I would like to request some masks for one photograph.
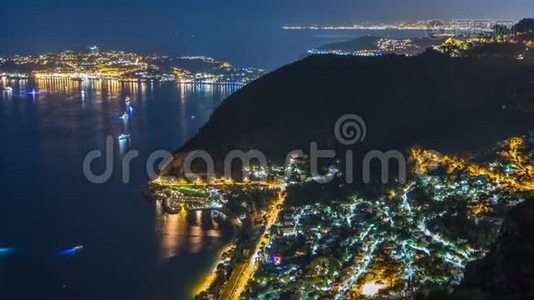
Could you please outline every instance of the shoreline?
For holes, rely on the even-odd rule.
[[[203,292],[208,290],[216,279],[216,270],[224,253],[228,252],[231,248],[236,246],[236,242],[238,234],[240,228],[235,218],[232,218],[227,216],[229,221],[233,228],[234,233],[232,237],[228,243],[220,250],[218,252],[212,265],[205,273],[197,282],[192,289],[191,294],[192,300],[197,296]]]

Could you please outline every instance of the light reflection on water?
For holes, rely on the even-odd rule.
[[[160,251],[162,259],[167,259],[176,256],[185,237],[184,231],[186,227],[186,218],[182,215],[161,215],[160,223],[161,229],[161,251]]]
[[[215,250],[220,243],[219,240],[222,236],[220,222],[213,217],[211,212],[207,211],[195,211],[187,212],[183,209],[180,214],[172,215],[159,213],[162,211],[160,202],[156,210],[159,214],[155,217],[159,219],[157,231],[159,231],[161,238],[161,259],[169,259],[178,255],[182,252],[186,252],[194,254],[199,253],[206,247]]]
[[[209,86],[107,81],[37,80],[4,80],[0,80],[0,141],[0,180],[3,184],[0,199],[0,228],[7,228],[0,237],[0,244],[18,249],[14,254],[0,258],[0,289],[7,299],[161,299],[188,299],[194,286],[204,273],[209,270],[217,253],[231,239],[232,231],[226,231],[226,225],[211,218],[208,213],[192,212],[190,217],[184,213],[176,216],[163,215],[158,205],[143,198],[141,194],[148,180],[143,159],[156,150],[174,151],[194,135],[224,98],[237,89],[232,86]],[[83,176],[81,165],[84,155],[93,149],[103,149],[107,135],[114,136],[116,158],[130,149],[139,150],[140,156],[132,164],[129,184],[121,184],[120,158],[114,161],[115,170],[109,182],[102,185],[91,184]],[[125,124],[117,118],[127,109],[123,98],[131,96],[134,113],[127,126],[131,138],[126,146],[117,142],[118,135],[125,132]],[[81,244],[85,246],[80,255],[67,259],[57,258],[57,251]],[[13,87],[13,91],[9,93],[2,91],[5,86]],[[95,167],[104,166],[104,161],[97,161]],[[35,96],[27,94],[34,89],[38,92]]]

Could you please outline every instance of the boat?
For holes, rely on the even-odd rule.
[[[15,251],[14,248],[6,247],[0,247],[0,256],[7,255],[13,253]]]
[[[77,254],[79,252],[84,249],[84,246],[82,245],[78,245],[71,248],[63,250],[58,253],[61,255],[68,256],[72,256]]]
[[[131,101],[131,100],[130,96],[127,96],[124,101],[126,105],[130,105]]]
[[[128,134],[121,134],[118,138],[119,141],[126,141],[130,139],[130,135]]]
[[[82,245],[77,245],[79,246],[75,246],[73,249],[76,251],[80,251],[84,249],[84,246]]]
[[[13,90],[11,87],[7,86],[8,87],[4,87],[3,90],[6,92],[12,92]]]
[[[164,211],[168,214],[178,214],[182,211],[182,207],[180,203],[167,198],[163,200],[163,207]]]
[[[128,121],[129,119],[129,114],[125,112],[120,118],[124,121]]]

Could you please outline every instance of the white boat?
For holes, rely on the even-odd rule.
[[[11,87],[7,86],[8,87],[4,87],[3,90],[7,92],[12,92],[13,90]]]
[[[61,256],[62,255],[69,256],[75,255],[79,252],[84,249],[84,246],[82,245],[78,245],[71,248],[60,251]]]
[[[130,135],[128,134],[121,134],[118,138],[119,141],[126,141],[130,139]]]
[[[130,105],[131,101],[131,100],[130,96],[127,96],[124,101],[126,105]]]
[[[77,245],[79,246],[75,246],[73,249],[76,251],[80,251],[84,249],[84,246],[82,245]]]

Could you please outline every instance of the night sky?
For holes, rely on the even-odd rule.
[[[534,1],[530,0],[404,0],[226,0],[94,0],[90,1],[72,0],[0,0],[0,35],[1,41],[0,54],[10,54],[24,52],[54,51],[96,44],[104,48],[109,48],[150,52],[154,51],[178,54],[207,54],[216,55],[223,50],[220,44],[225,44],[224,49],[234,48],[237,53],[240,48],[247,49],[246,44],[266,42],[281,25],[316,23],[345,24],[369,21],[393,21],[438,18],[446,19],[469,18],[518,19],[534,13]]]

